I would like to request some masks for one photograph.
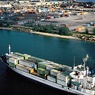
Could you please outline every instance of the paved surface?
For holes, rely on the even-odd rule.
[[[84,26],[88,23],[91,22],[95,22],[95,14],[93,13],[88,13],[86,14],[74,16],[67,17],[63,17],[57,18],[53,19],[55,18],[44,21],[40,22],[37,22],[43,24],[43,25],[52,23],[56,25],[59,24],[57,25],[64,24],[69,24],[70,31],[71,30],[72,30],[76,28]],[[93,27],[92,26],[92,28],[93,28]]]

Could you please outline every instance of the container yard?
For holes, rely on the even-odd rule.
[[[67,5],[67,7],[61,7],[61,3],[62,3],[61,1],[60,4],[57,4],[57,1],[56,4],[57,7],[56,8],[52,2],[52,5],[49,5],[47,2],[48,7],[38,5],[32,6],[32,2],[26,1],[28,2],[19,2],[19,6],[17,7],[18,2],[15,2],[13,6],[15,7],[13,8],[11,8],[12,6],[10,7],[6,5],[6,7],[4,6],[2,6],[0,8],[0,16],[1,20],[6,20],[7,18],[7,22],[11,20],[11,23],[14,25],[23,25],[27,23],[33,22],[34,20],[34,23],[39,24],[40,24],[44,25],[49,24],[51,23],[55,25],[55,24],[60,26],[62,24],[66,25],[70,30],[74,30],[78,32],[86,30],[84,29],[86,28],[90,26],[93,26],[94,28],[95,24],[95,15],[94,17],[95,13],[95,8],[93,4],[93,9],[91,8],[84,8],[86,7],[82,8],[82,7],[78,5],[77,7],[77,4],[75,9],[70,6],[69,5],[69,9]],[[4,2],[1,2],[1,4],[4,4]],[[4,7],[7,9],[5,10],[4,11]],[[83,29],[80,28],[83,27],[85,28]],[[11,4],[12,3],[13,5],[13,2],[9,3]],[[85,27],[84,24],[87,24]],[[25,5],[30,5],[28,6]],[[89,22],[94,22],[92,23]],[[7,4],[6,2],[5,4]],[[23,6],[25,7],[22,7]],[[78,10],[79,9],[81,10]],[[92,10],[94,11],[91,11]],[[55,22],[57,23],[54,23]]]

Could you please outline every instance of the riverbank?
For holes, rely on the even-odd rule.
[[[30,33],[42,35],[47,36],[57,37],[61,38],[74,39],[78,39],[78,38],[71,36],[66,36],[55,34],[48,33],[38,32],[30,31]]]
[[[61,38],[68,39],[73,39],[86,41],[95,42],[95,36],[93,35],[79,34],[73,34],[73,36],[67,36],[55,34],[42,32],[39,32],[31,30],[31,28],[22,26],[13,26],[9,27],[0,27],[0,29],[9,30],[9,31],[12,30],[16,30],[17,31],[30,33],[39,35],[48,36]]]
[[[37,32],[30,29],[28,28],[30,27],[25,27],[21,26],[17,27],[18,26],[14,27],[12,26],[11,28],[1,27],[0,28],[0,29],[11,30],[17,30],[22,32],[26,32],[36,34],[45,36],[49,36],[61,38],[72,39],[79,39],[77,37],[69,36],[60,35],[56,34],[47,33],[41,32]],[[22,30],[22,28],[23,28],[23,29]]]

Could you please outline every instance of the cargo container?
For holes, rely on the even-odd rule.
[[[33,61],[31,62],[37,63],[45,61],[46,60],[42,59],[31,56],[32,57],[30,57],[26,60],[31,61]]]
[[[25,60],[29,58],[30,56],[31,58],[31,55],[25,54],[22,55],[25,57]]]
[[[57,81],[55,76],[49,75],[47,76],[47,80],[54,82],[56,82]]]
[[[13,54],[20,57],[24,57],[22,58],[25,59],[25,56],[23,54],[16,52]]]
[[[16,55],[12,53],[11,54],[7,55],[9,56],[5,55],[10,58],[11,56],[11,58],[15,58],[19,60],[20,59],[24,59],[24,57]]]
[[[57,83],[63,86],[67,86],[67,83],[65,81],[58,79],[57,78]]]
[[[9,58],[9,62],[11,63],[18,64],[18,60],[15,58]]]
[[[46,70],[42,68],[38,68],[37,71],[38,74],[43,75],[44,75],[45,71]]]
[[[39,62],[38,64],[38,68],[41,68],[46,69],[46,67],[49,63],[46,61],[42,62]]]
[[[80,28],[76,28],[75,31],[80,31],[86,29],[83,27],[78,27]]]
[[[15,68],[15,64],[8,61],[6,62],[10,65],[8,66]]]
[[[25,72],[29,73],[30,72],[30,68],[26,68],[26,67],[20,64],[16,64],[16,68]]]
[[[61,71],[62,69],[62,65],[60,65],[56,63],[51,63],[50,66],[51,64],[54,68],[55,69]]]
[[[31,56],[27,54],[23,54],[16,52],[13,54],[19,56],[24,57],[25,60],[29,58],[27,57],[31,57]]]
[[[54,69],[59,70],[57,71],[62,71],[62,67],[55,67]]]
[[[53,68],[50,72],[51,75],[56,76],[57,76],[58,73],[60,73],[60,71],[54,69]]]
[[[46,66],[46,70],[49,70],[50,71],[55,68],[55,67],[49,64],[49,65]]]
[[[30,71],[31,74],[34,73],[34,68],[31,68]]]
[[[50,71],[46,70],[45,71],[45,75],[49,75],[50,73]]]
[[[50,72],[42,68],[38,68],[37,71],[38,74],[43,75],[48,75],[49,73]]]
[[[58,73],[57,75],[57,79],[59,79],[65,81],[66,81],[66,80],[68,76],[69,75],[66,75],[63,71],[62,73]]]
[[[19,52],[15,52],[14,54],[19,56],[24,57],[25,60],[29,58],[30,56],[31,58],[31,55],[18,53]]]
[[[19,64],[20,64],[33,68],[35,68],[35,63],[34,62],[30,62],[25,60],[19,60]]]
[[[75,90],[76,89],[77,90],[80,85],[81,84],[75,81],[71,81],[71,83]]]

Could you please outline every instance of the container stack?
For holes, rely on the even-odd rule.
[[[7,60],[7,62],[11,68],[12,67],[15,68],[15,65],[18,64],[18,60],[14,58],[9,58],[9,60]]]
[[[24,59],[24,57],[16,55],[12,53],[10,54],[6,54],[6,59],[9,60],[9,58],[14,58],[19,60],[20,59]]]
[[[67,86],[67,82],[68,74],[67,74],[64,72],[60,73],[58,73],[57,76],[57,83],[63,85],[63,86]]]
[[[11,63],[18,64],[18,60],[14,58],[9,58],[9,62]]]
[[[55,67],[49,64],[49,65],[46,66],[46,69],[50,71],[55,68]]]
[[[31,58],[31,56],[27,54],[23,54],[16,52],[15,51],[14,55],[20,56],[24,58],[25,60],[29,58],[30,56]]]
[[[19,59],[23,59],[24,61],[24,56],[20,56],[13,54],[11,54],[13,58],[15,58],[19,60]]]
[[[49,63],[46,61],[42,61],[44,62],[39,62],[38,64],[38,68],[41,68],[46,69],[46,67]]]
[[[34,69],[32,68],[30,68],[20,64],[17,64],[16,67],[18,69],[28,73],[33,73],[34,71]]]
[[[50,74],[48,73],[50,72],[42,68],[38,68],[37,71],[37,73],[43,76]]]
[[[58,76],[56,75],[60,73],[60,71],[54,69],[53,68],[50,72],[51,75],[56,76]]]
[[[47,81],[48,80],[52,82],[56,82],[56,77],[52,75],[48,75],[47,77]]]
[[[50,63],[46,61],[42,61],[44,62],[39,62],[38,65],[37,73],[43,76],[47,76],[50,72],[50,71],[46,69],[46,66]]]
[[[19,64],[20,64],[33,68],[35,68],[35,63],[34,62],[30,62],[25,60],[19,60]]]
[[[28,58],[27,61],[31,61],[32,62],[37,63],[45,61],[46,60],[42,59],[31,56],[31,57]]]
[[[58,64],[50,62],[46,67],[47,70],[51,71],[53,69],[60,71],[62,71],[62,66]]]

